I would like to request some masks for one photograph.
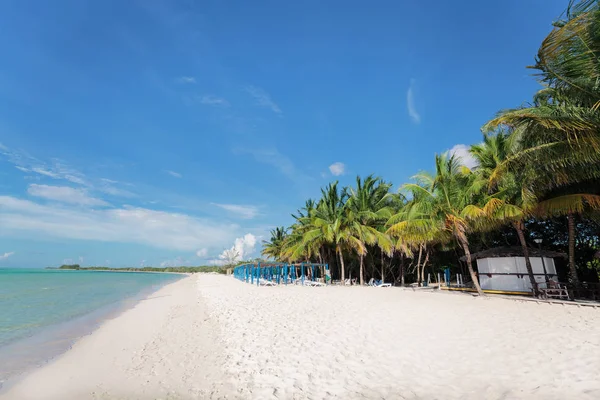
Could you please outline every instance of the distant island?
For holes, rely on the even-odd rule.
[[[59,267],[47,267],[46,269],[93,271],[110,271],[133,272],[156,272],[179,273],[215,273],[226,274],[227,270],[227,267],[217,266],[202,266],[190,267],[186,266],[168,267],[146,267],[138,268],[134,267],[120,268],[112,268],[101,266],[82,267],[76,263],[71,265],[62,265]]]

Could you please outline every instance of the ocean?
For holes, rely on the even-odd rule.
[[[134,304],[137,300],[164,285],[180,279],[182,275],[173,274],[50,270],[34,269],[0,269],[0,361],[0,385],[9,378],[42,363],[68,349],[75,339],[91,332],[105,319]]]

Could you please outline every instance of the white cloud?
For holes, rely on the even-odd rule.
[[[33,196],[34,196],[65,203],[87,206],[106,206],[109,204],[100,199],[89,196],[85,189],[79,189],[63,186],[55,186],[31,184],[28,189],[28,193]]]
[[[57,174],[51,171],[39,167],[35,167],[31,169],[32,171],[42,175],[57,179],[61,177]]]
[[[206,248],[202,248],[196,252],[197,257],[202,258],[206,257],[208,253],[208,249]]]
[[[258,215],[258,208],[254,206],[250,205],[246,205],[226,204],[210,203],[213,205],[221,208],[238,215],[242,218],[247,219],[251,219]]]
[[[339,162],[335,162],[335,163],[329,166],[329,171],[330,171],[332,175],[337,176],[343,175],[345,172],[345,166],[343,163]]]
[[[223,265],[230,261],[238,261],[243,260],[247,258],[254,252],[257,241],[257,237],[251,233],[247,233],[242,237],[236,238],[233,246],[223,251],[216,260],[211,260],[211,263],[217,265]],[[230,260],[231,256],[235,254],[235,260]]]
[[[19,166],[15,166],[15,168],[23,172],[29,172],[31,171],[27,168]]]
[[[106,178],[101,178],[100,180],[103,182],[110,184],[114,184],[119,183],[118,181]]]
[[[195,84],[196,82],[196,81],[195,77],[189,76],[183,76],[179,78],[176,80],[180,83],[187,84]]]
[[[3,260],[4,260],[15,254],[15,252],[5,252],[4,254],[0,255],[0,261]]]
[[[230,104],[226,99],[210,95],[205,95],[201,97],[200,102],[205,105],[217,106],[228,107]]]
[[[416,108],[415,101],[415,87],[416,81],[413,79],[411,79],[409,88],[407,92],[407,105],[408,113],[410,117],[414,123],[419,124],[421,120],[421,117]]]
[[[75,208],[57,204],[45,205],[9,196],[0,196],[0,235],[15,237],[19,235],[49,237],[70,239],[143,244],[158,248],[186,251],[195,251],[202,247],[220,247],[238,232],[238,226],[193,217],[188,215],[127,206],[116,208],[94,210],[87,208]]]
[[[182,175],[181,174],[174,171],[169,170],[165,170],[165,172],[174,177],[178,178],[182,178]]]
[[[278,105],[272,100],[270,96],[266,91],[259,87],[250,85],[246,87],[246,91],[255,99],[257,105],[269,109],[275,113],[280,114],[283,112]]]
[[[478,164],[477,160],[473,156],[469,151],[469,146],[462,144],[457,144],[447,151],[449,155],[453,155],[459,158],[461,163],[467,167],[471,169],[477,166]]]

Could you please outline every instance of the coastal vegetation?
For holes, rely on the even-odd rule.
[[[193,267],[189,266],[159,267],[142,267],[138,268],[134,267],[118,268],[114,268],[99,266],[82,267],[76,263],[72,265],[62,265],[57,268],[47,268],[50,269],[69,270],[92,271],[110,271],[133,272],[156,272],[179,273],[218,273],[225,274],[227,270],[226,268],[219,266],[197,266]]]
[[[600,43],[600,8],[597,1],[570,1],[567,9],[541,44],[533,66],[541,88],[527,105],[501,111],[481,128],[483,135],[482,142],[472,145],[469,150],[477,165],[469,169],[455,153],[435,155],[433,172],[420,172],[396,191],[392,189],[392,184],[377,176],[357,177],[355,186],[341,187],[334,181],[322,190],[320,198],[307,200],[303,207],[293,214],[294,222],[290,227],[279,227],[272,231],[270,240],[264,243],[263,255],[284,262],[308,261],[329,263],[335,280],[358,277],[362,285],[369,277],[403,284],[409,281],[423,282],[427,270],[434,276],[446,267],[468,274],[475,289],[482,293],[469,254],[493,246],[517,245],[522,247],[533,289],[537,291],[529,257],[529,249],[534,239],[541,239],[546,249],[568,253],[567,274],[559,278],[576,288],[584,281],[599,282],[600,263],[597,258],[600,248]],[[459,257],[466,259],[466,265],[460,264]]]

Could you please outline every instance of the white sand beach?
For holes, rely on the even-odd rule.
[[[397,288],[345,287],[257,287],[220,275],[194,275],[164,287],[121,315],[106,322],[94,333],[79,340],[67,353],[25,377],[0,397],[5,399],[373,399],[600,399],[600,309],[596,308],[542,304],[494,298],[478,298],[462,294],[414,292]]]

